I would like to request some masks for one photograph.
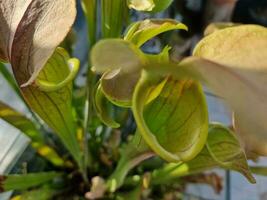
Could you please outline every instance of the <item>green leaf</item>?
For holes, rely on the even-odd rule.
[[[31,108],[52,128],[62,141],[65,146],[69,151],[79,165],[82,165],[81,160],[81,152],[78,141],[76,135],[76,126],[75,121],[73,116],[72,103],[72,81],[70,80],[67,82],[63,81],[69,77],[73,62],[69,62],[69,60],[73,61],[73,59],[70,59],[67,53],[62,48],[58,48],[49,60],[42,71],[40,73],[38,77],[39,85],[42,81],[50,84],[54,88],[58,89],[55,91],[43,91],[41,88],[48,86],[46,85],[40,88],[36,85],[30,85],[26,87],[21,88],[23,95],[26,100]],[[61,85],[62,82],[67,85]],[[60,84],[60,87],[57,87],[57,84]],[[48,87],[50,90],[51,88],[49,85]],[[76,59],[76,65],[78,62]]]
[[[4,120],[15,127],[21,131],[31,139],[31,144],[34,149],[41,155],[52,163],[57,166],[62,166],[64,165],[64,161],[59,156],[53,149],[45,144],[45,142],[44,138],[38,130],[33,122],[15,110],[4,103],[0,101],[0,118]]]
[[[256,182],[250,171],[249,167],[248,166],[246,156],[238,140],[232,132],[228,129],[220,125],[216,124],[210,126],[209,131],[207,143],[206,145],[208,150],[210,154],[216,162],[218,162],[220,166],[229,169],[237,171],[244,175],[251,183],[255,183]]]
[[[40,173],[36,173],[21,175],[15,175],[1,176],[0,181],[1,191],[18,190],[24,190],[28,189],[32,187],[38,186],[50,181],[57,177],[62,175],[61,173],[53,172],[42,172]]]
[[[154,151],[160,156],[166,160],[172,162],[187,161],[193,159],[201,150],[205,144],[208,132],[208,117],[206,104],[202,89],[200,85],[190,80],[179,80],[169,76],[163,87],[162,86],[158,87],[163,80],[158,77],[152,77],[144,71],[136,87],[133,98],[133,107],[132,107],[137,126],[144,139],[152,149]],[[152,101],[150,95],[154,96]],[[160,91],[153,92],[154,89]]]
[[[131,27],[130,27],[125,35],[124,40],[129,41],[136,45],[138,47],[142,46],[144,43],[156,36],[162,33],[173,30],[177,30],[181,29],[183,30],[187,30],[187,27],[183,24],[175,20],[171,19],[148,19],[146,20],[137,22],[131,25]]]
[[[267,176],[267,168],[264,166],[250,166],[250,169],[253,174],[264,176]]]
[[[116,122],[109,116],[108,111],[107,104],[108,102],[103,93],[101,86],[99,85],[96,91],[95,98],[95,102],[94,100],[95,105],[95,109],[98,116],[101,121],[106,125],[113,128],[117,128],[121,125]]]
[[[39,189],[28,191],[20,195],[14,197],[10,200],[37,200],[35,199],[41,200],[45,200],[52,199],[55,194],[55,191],[49,188],[44,187]]]

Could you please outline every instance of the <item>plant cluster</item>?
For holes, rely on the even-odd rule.
[[[182,199],[187,183],[198,183],[209,184],[218,193],[222,188],[222,179],[214,173],[204,173],[207,169],[220,168],[241,172],[251,184],[257,182],[251,173],[265,174],[265,168],[250,167],[247,162],[248,156],[255,155],[267,155],[267,125],[265,121],[267,113],[266,99],[267,91],[265,85],[267,78],[267,28],[257,25],[245,25],[229,23],[212,24],[205,30],[205,35],[195,47],[191,56],[183,58],[173,52],[171,46],[165,45],[160,52],[151,54],[143,47],[156,37],[170,31],[186,31],[191,28],[173,19],[148,19],[131,22],[129,9],[147,13],[156,13],[167,9],[173,0],[82,0],[82,6],[88,27],[89,49],[85,83],[81,86],[75,83],[75,78],[81,74],[79,58],[71,58],[74,32],[71,28],[76,16],[76,0],[1,0],[0,5],[0,60],[4,63],[10,63],[14,77],[8,72],[6,64],[0,64],[0,71],[3,76],[32,113],[33,117],[29,118],[0,101],[0,118],[4,120],[20,130],[31,139],[31,146],[36,152],[36,157],[42,157],[45,163],[44,171],[0,176],[0,191],[16,190],[13,200],[36,199],[40,200],[55,199]],[[209,121],[206,98],[203,89],[203,85],[225,100],[233,112],[233,127]],[[123,27],[128,27],[122,36]]]

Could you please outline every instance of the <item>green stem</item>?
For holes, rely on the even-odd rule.
[[[88,64],[86,80],[86,99],[84,109],[83,133],[84,139],[83,137],[84,155],[84,171],[83,176],[87,183],[90,181],[88,181],[87,172],[87,167],[91,166],[92,164],[92,157],[89,149],[88,142],[88,132],[87,134],[88,127],[92,120],[93,110],[93,100],[92,102],[93,94],[93,87],[96,79],[95,75],[91,72],[90,67],[90,59],[88,59]],[[95,0],[82,0],[82,6],[87,22],[89,38],[89,46],[90,48],[96,43],[97,39],[97,1]]]
[[[97,40],[97,5],[97,1],[95,0],[82,0],[82,6],[84,13],[86,17],[88,31],[90,43],[91,48],[96,42]]]
[[[84,157],[84,171],[83,176],[87,184],[89,181],[87,175],[87,167],[91,166],[92,164],[92,157],[89,149],[88,142],[88,132],[87,134],[89,124],[92,122],[93,106],[93,100],[92,102],[93,94],[93,87],[95,80],[95,76],[88,66],[87,80],[86,83],[86,99],[84,109],[84,114],[83,133],[83,137]]]
[[[112,175],[109,178],[107,182],[107,187],[108,191],[113,192],[117,189],[122,186],[126,177],[130,170],[134,168],[136,166],[143,161],[152,157],[155,155],[146,144],[143,140],[141,136],[137,130],[134,137],[123,151],[122,155],[116,168]]]
[[[121,36],[122,30],[124,24],[128,23],[129,19],[128,15],[128,9],[125,0],[101,0],[101,13],[102,33],[102,37],[105,38],[116,38]]]

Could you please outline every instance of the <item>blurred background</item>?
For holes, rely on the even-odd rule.
[[[210,23],[217,22],[230,22],[248,24],[259,24],[267,27],[267,0],[174,0],[173,4],[164,12],[151,15],[151,14],[130,11],[131,18],[130,21],[134,21],[149,18],[172,18],[181,21],[189,27],[189,32],[170,32],[150,41],[143,47],[145,52],[155,53],[159,52],[161,48],[167,44],[172,47],[172,54],[176,59],[180,59],[191,54],[193,47],[203,36],[204,30]],[[211,187],[198,184],[188,185],[186,191],[186,200],[194,199],[211,200],[267,200],[267,177],[256,176],[257,184],[253,185],[249,183],[239,174],[222,170],[215,170],[215,173],[222,177],[224,185],[221,193],[216,193]],[[19,172],[26,168],[32,172],[41,170],[43,166],[43,161],[35,156],[35,152],[28,145],[30,140],[18,131],[0,119],[0,173]],[[88,47],[84,41],[88,39],[87,26],[81,8],[79,0],[78,2],[78,16],[74,27],[76,36],[73,51],[74,56],[80,59],[82,66],[86,66],[88,51]],[[210,115],[210,121],[214,121],[221,122],[231,126],[231,112],[224,104],[223,100],[206,91]],[[22,112],[27,113],[27,110],[16,95],[12,91],[0,73],[0,89],[1,87],[0,100]],[[250,162],[251,165],[262,165],[267,166],[267,159],[261,158],[256,162]],[[84,80],[84,72],[81,68],[80,76],[77,80],[77,84],[83,84]],[[0,195],[1,200],[8,199],[8,194],[4,195]],[[30,112],[27,116],[31,117]]]

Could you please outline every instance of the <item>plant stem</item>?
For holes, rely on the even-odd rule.
[[[89,183],[87,175],[87,167],[91,166],[92,162],[92,158],[88,144],[88,127],[90,124],[92,120],[93,110],[93,91],[96,78],[92,71],[90,69],[90,58],[88,58],[88,64],[86,78],[86,86],[85,84],[86,92],[86,99],[84,109],[83,135],[84,158],[83,177],[86,183]],[[96,43],[97,39],[97,13],[98,1],[94,0],[82,0],[82,7],[86,18],[89,37],[89,52],[93,45]]]
[[[97,1],[95,0],[82,0],[82,7],[86,18],[88,31],[89,37],[90,46],[92,47],[96,42],[97,38],[96,36],[97,28]]]
[[[134,136],[134,137],[127,146],[123,147],[126,149],[123,149],[121,157],[115,170],[111,176],[109,178],[107,182],[107,187],[110,192],[114,192],[117,189],[123,184],[128,172],[136,166],[143,161],[152,157],[155,155],[146,144],[143,140],[141,136],[138,131],[137,131]]]
[[[87,172],[86,168],[92,164],[92,159],[88,145],[88,136],[87,134],[88,126],[91,122],[92,121],[93,105],[93,88],[95,80],[95,76],[88,66],[87,78],[86,83],[86,99],[84,111],[84,122],[83,126],[84,136],[83,144],[84,148],[84,178],[86,177],[88,183]]]

